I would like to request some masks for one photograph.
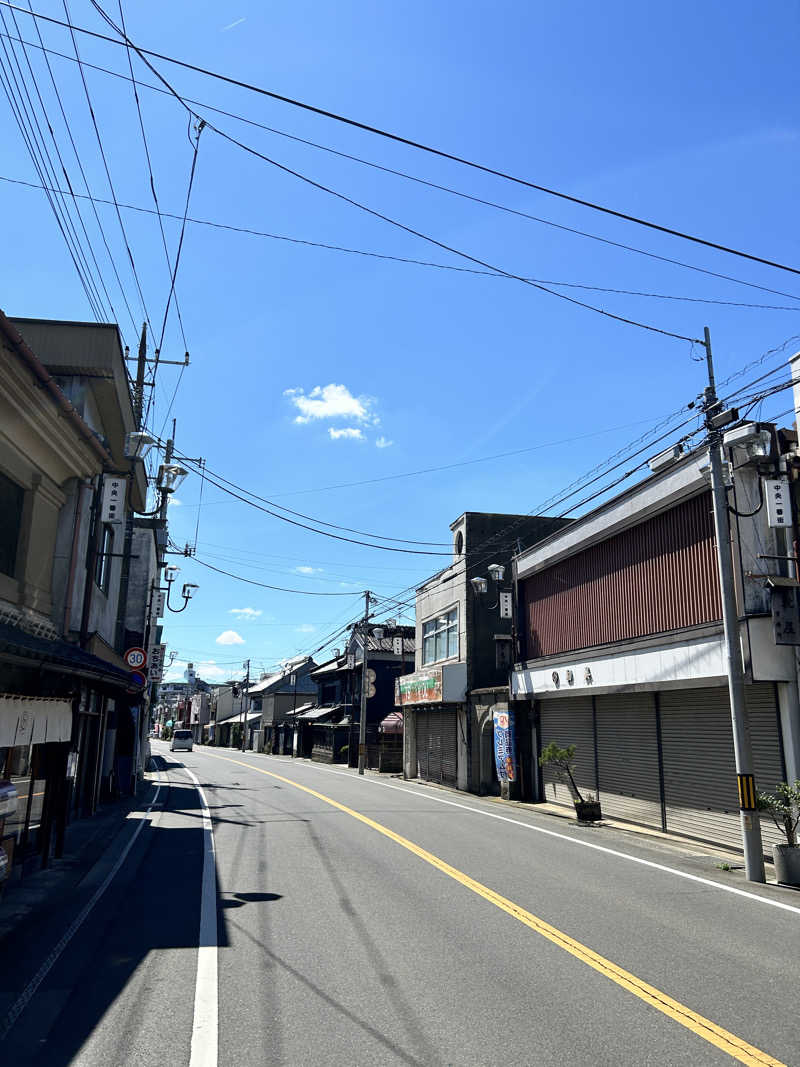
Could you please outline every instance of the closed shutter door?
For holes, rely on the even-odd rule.
[[[726,688],[665,691],[660,696],[666,813],[668,831],[740,848],[741,838],[734,754],[728,692]]]
[[[756,788],[762,792],[773,792],[777,783],[785,780],[784,762],[781,750],[779,724],[775,688],[772,683],[756,683],[745,687],[745,692],[752,747]],[[785,835],[777,828],[769,815],[762,815],[761,819],[763,844],[766,851],[771,851],[772,844],[785,843]]]
[[[442,757],[441,771],[442,775],[442,783],[455,786],[457,782],[457,757],[458,753],[457,736],[457,714],[456,710],[441,712],[441,735],[442,743],[441,747]]]
[[[662,827],[655,701],[652,693],[635,693],[596,697],[599,798],[603,815],[644,824],[658,829]]]
[[[562,748],[572,744],[576,745],[575,762],[575,777],[579,790],[596,791],[595,770],[595,754],[592,703],[591,696],[539,701],[541,744],[543,750],[550,742],[555,742]],[[571,806],[573,801],[568,788],[562,782],[553,768],[548,766],[542,769],[545,796],[545,800]]]
[[[742,846],[728,688],[674,691],[661,694],[663,753],[668,830],[727,845],[740,850]],[[757,788],[764,792],[784,778],[774,688],[769,682],[745,686],[746,698]],[[761,817],[764,849],[785,839],[768,817]]]
[[[417,769],[418,777],[427,780],[429,776],[428,772],[429,768],[429,714],[415,711],[416,727]]]

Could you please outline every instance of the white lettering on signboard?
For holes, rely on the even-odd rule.
[[[119,523],[123,521],[124,515],[124,504],[127,485],[127,479],[116,475],[104,475],[101,505],[101,523]]]
[[[782,479],[771,480],[766,478],[763,483],[767,507],[768,526],[773,528],[786,527],[791,525],[790,489],[788,480]]]

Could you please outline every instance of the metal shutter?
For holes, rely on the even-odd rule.
[[[779,724],[775,688],[772,683],[756,683],[745,687],[745,692],[753,755],[756,786],[760,792],[772,792],[778,782],[785,780],[785,769],[781,749]],[[762,839],[765,850],[770,851],[773,844],[785,842],[785,837],[767,814],[762,819]]]
[[[457,782],[457,762],[458,756],[457,733],[457,710],[439,712],[440,719],[441,751],[442,760],[441,765],[442,783],[455,786]]]
[[[575,780],[581,790],[596,791],[595,770],[595,752],[592,701],[591,697],[565,697],[563,699],[539,700],[541,745],[542,749],[554,741],[563,748],[574,743],[576,747],[575,766]],[[572,806],[573,801],[568,789],[560,780],[552,767],[542,768],[545,800]]]
[[[595,705],[597,728],[598,772],[599,794],[603,815],[652,826],[660,830],[662,825],[655,701],[652,693],[630,693],[596,697]]]
[[[428,713],[414,712],[416,723],[417,774],[419,778],[427,780],[429,776],[429,736],[430,730]]]
[[[660,697],[667,831],[736,847],[741,847],[741,837],[732,732],[727,688],[665,690]]]

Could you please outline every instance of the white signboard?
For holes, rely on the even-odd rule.
[[[397,636],[392,639],[392,644],[393,654],[401,656],[403,655],[403,640],[402,636]]]
[[[508,619],[512,618],[512,593],[509,591],[501,591],[499,595],[499,605],[500,609],[499,616],[502,619]]]
[[[790,488],[788,480],[782,479],[773,480],[765,479],[763,483],[767,507],[768,527],[778,528],[791,526]]]
[[[166,604],[166,590],[162,589],[157,589],[153,591],[152,608],[152,619],[158,619],[164,616]]]
[[[121,476],[104,474],[101,504],[100,517],[101,523],[119,523],[123,521],[124,515],[124,506],[127,484],[127,479]]]

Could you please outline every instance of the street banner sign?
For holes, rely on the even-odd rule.
[[[495,758],[497,773],[500,780],[512,781],[516,779],[515,739],[513,711],[505,710],[494,710],[493,715]]]
[[[144,668],[147,662],[147,655],[144,649],[138,647],[134,647],[127,650],[124,655],[125,662],[131,669],[138,670]]]
[[[101,523],[122,523],[124,516],[124,506],[127,484],[127,478],[115,475],[108,474],[103,476],[103,484],[101,500],[100,519]]]

